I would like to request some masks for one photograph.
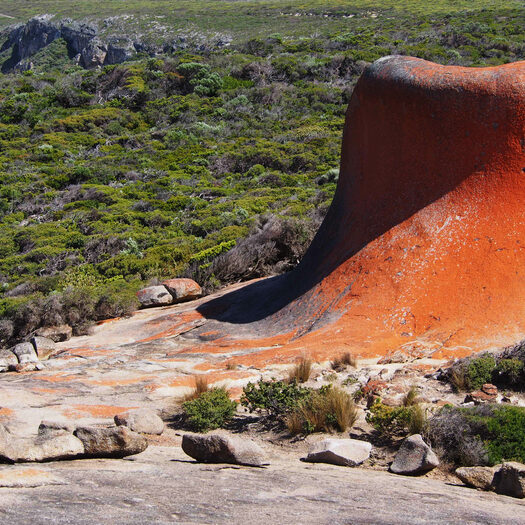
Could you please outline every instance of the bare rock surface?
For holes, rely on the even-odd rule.
[[[496,492],[517,498],[525,498],[525,464],[514,462],[508,462],[503,464],[499,470],[494,475],[493,485]]]
[[[491,490],[494,476],[501,466],[501,464],[493,467],[487,466],[459,467],[455,472],[459,479],[467,485],[476,488],[483,490]]]
[[[305,459],[306,462],[321,463],[326,463],[344,466],[354,467],[364,462],[370,455],[372,445],[366,441],[351,439],[326,439],[313,445]]]
[[[148,409],[136,409],[117,415],[113,418],[117,426],[126,426],[131,430],[139,433],[160,435],[164,430],[164,423],[155,411]]]
[[[8,371],[10,367],[14,367],[18,364],[18,360],[15,354],[11,350],[5,349],[0,349],[0,372]]]
[[[33,488],[2,488],[0,511],[3,522],[13,525],[39,525],[58,524],[93,525],[103,523],[126,525],[131,523],[180,524],[283,524],[298,523],[306,525],[416,525],[455,524],[514,525],[525,521],[525,501],[491,493],[481,492],[425,478],[399,477],[385,472],[360,469],[346,469],[324,464],[307,464],[281,453],[272,457],[272,463],[266,470],[220,465],[198,464],[191,462],[179,447],[150,446],[145,452],[128,460],[95,459],[39,465],[46,472],[65,481],[67,485],[51,485]]]
[[[0,468],[0,488],[24,488],[38,487],[48,485],[64,484],[64,481],[55,476],[50,472],[45,470],[39,469],[15,466],[6,466]]]
[[[182,441],[182,448],[185,453],[200,462],[211,463],[220,463],[237,464],[249,466],[261,467],[269,464],[264,451],[255,443],[245,438],[241,438],[217,434],[205,435],[198,435],[184,434]]]
[[[173,298],[165,286],[159,285],[147,287],[138,291],[137,294],[138,299],[142,307],[162,306],[171,304],[173,302]]]
[[[91,427],[80,427],[75,430],[74,435],[83,443],[86,455],[93,457],[107,457],[120,458],[142,452],[147,448],[148,444],[146,439],[138,434],[123,426],[106,428]]]
[[[436,455],[431,449],[423,440],[422,435],[415,434],[405,439],[397,453],[391,466],[390,471],[396,474],[415,475],[422,474],[431,470],[439,465],[439,461]]]
[[[31,363],[35,363],[39,361],[38,357],[32,344],[28,342],[20,343],[13,347],[12,350],[13,354],[15,354],[20,364]]]

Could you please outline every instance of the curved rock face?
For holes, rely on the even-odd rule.
[[[467,68],[437,65],[416,58],[393,56],[377,60],[361,76],[348,107],[343,138],[340,176],[335,198],[325,220],[300,266],[289,275],[255,284],[202,308],[203,315],[234,323],[249,323],[259,334],[294,332],[307,345],[327,341],[347,344],[360,353],[382,353],[407,345],[472,351],[519,341],[525,335],[525,61],[492,68]]]

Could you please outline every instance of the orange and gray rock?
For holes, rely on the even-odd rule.
[[[142,307],[163,306],[167,305],[172,304],[173,300],[172,296],[165,286],[159,285],[147,287],[138,291],[137,294],[138,299]]]
[[[138,454],[146,449],[148,445],[147,440],[142,436],[123,426],[106,428],[90,427],[78,427],[73,434],[83,443],[85,451],[85,455],[89,457],[102,457],[121,458],[126,456]]]
[[[60,342],[69,340],[72,336],[72,327],[68,325],[64,324],[63,325],[49,326],[40,328],[36,331],[36,335],[50,339],[55,342]]]
[[[436,455],[429,446],[423,440],[422,435],[415,434],[405,439],[395,456],[394,460],[390,467],[390,471],[396,474],[411,475],[416,475],[425,473],[433,469],[439,465],[439,461]]]
[[[498,493],[518,498],[525,498],[525,464],[514,462],[505,462],[501,467],[494,475],[493,484],[494,490]]]
[[[350,439],[326,439],[313,445],[305,459],[308,462],[333,464],[337,465],[354,467],[362,463],[369,458],[372,446],[371,444],[365,441]]]
[[[200,462],[211,463],[220,463],[237,464],[257,467],[261,467],[269,464],[264,451],[255,443],[247,439],[217,434],[203,435],[196,435],[184,434],[182,441],[182,449],[186,454]]]
[[[199,284],[192,279],[184,278],[179,278],[175,279],[171,279],[167,280],[162,283],[167,289],[173,297],[173,302],[178,303],[193,300],[202,296],[202,290]]]
[[[121,414],[115,415],[114,420],[117,426],[126,426],[131,430],[139,433],[160,435],[164,430],[164,423],[155,411],[148,409],[135,409]]]

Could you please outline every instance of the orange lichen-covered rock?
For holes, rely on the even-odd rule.
[[[426,349],[450,355],[464,355],[476,350],[512,343],[525,336],[525,61],[485,69],[443,66],[415,58],[397,56],[380,59],[366,69],[357,84],[348,107],[343,138],[340,175],[334,200],[325,220],[299,267],[289,274],[256,283],[204,305],[200,311],[206,317],[237,324],[259,336],[289,332],[303,349],[322,348],[328,340],[332,348],[344,343],[351,346],[356,355],[385,355],[413,340],[424,344]]]

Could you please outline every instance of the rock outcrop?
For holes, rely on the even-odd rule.
[[[159,435],[163,433],[164,429],[164,423],[155,411],[148,409],[136,409],[117,415],[113,418],[117,426],[125,426],[135,432],[147,434],[154,434]]]
[[[201,331],[215,330],[235,338],[289,337],[300,350],[318,348],[329,339],[331,348],[348,345],[358,355],[383,355],[403,348],[408,342],[416,342],[437,355],[464,355],[496,346],[505,346],[523,338],[525,331],[525,251],[522,247],[525,236],[525,170],[523,142],[525,122],[525,61],[485,69],[438,65],[417,58],[392,56],[378,60],[365,70],[355,88],[349,104],[343,137],[340,177],[332,206],[306,255],[294,272],[255,283],[202,305],[198,311],[211,321]],[[235,335],[230,335],[232,322],[240,328]]]

